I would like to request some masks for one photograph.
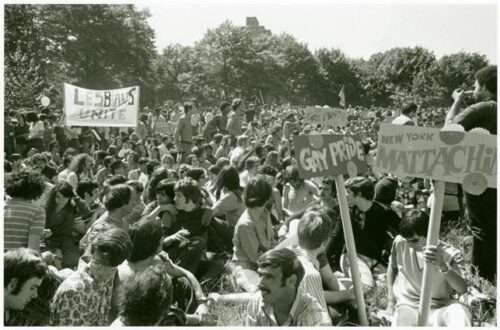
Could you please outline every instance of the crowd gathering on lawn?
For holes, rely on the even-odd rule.
[[[440,128],[448,124],[461,124],[466,131],[479,127],[496,136],[497,66],[488,66],[476,72],[473,102],[465,103],[466,91],[455,90],[450,108],[422,108],[410,102],[400,109],[347,107],[348,121],[344,127],[305,124],[303,111],[298,106],[257,104],[236,98],[212,108],[199,108],[193,100],[171,107],[141,108],[137,128],[65,126],[63,111],[53,108],[11,110],[5,114],[4,133],[5,169],[4,230],[4,324],[8,325],[94,326],[218,325],[210,310],[216,305],[238,303],[247,305],[246,326],[295,326],[336,325],[345,314],[356,320],[356,305],[339,206],[337,186],[333,177],[305,179],[300,176],[292,137],[317,133],[360,136],[369,170],[354,177],[346,178],[345,187],[363,287],[388,286],[386,313],[394,326],[416,326],[425,263],[436,267],[428,326],[471,326],[471,315],[467,305],[455,298],[468,292],[472,272],[496,284],[496,188],[489,188],[479,196],[468,194],[458,183],[446,183],[441,226],[466,221],[472,237],[472,262],[465,262],[462,251],[442,239],[435,247],[426,244],[433,193],[433,181],[377,172],[373,165],[377,156],[377,134],[382,123]],[[224,276],[230,277],[234,293],[207,292],[205,284]]]

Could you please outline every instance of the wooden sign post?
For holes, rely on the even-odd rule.
[[[350,216],[347,199],[344,183],[344,179],[342,175],[337,175],[335,179],[338,198],[345,241],[353,283],[357,308],[358,317],[359,321],[362,326],[369,326],[367,318],[362,285],[357,262],[358,262]]]
[[[439,181],[434,181],[434,199],[431,208],[429,228],[428,229],[426,245],[429,246],[437,246],[438,244],[441,216],[443,205],[445,185],[445,182]],[[430,306],[433,289],[433,278],[435,270],[432,264],[426,261],[424,268],[423,281],[421,289],[421,296],[419,308],[418,326],[427,326],[428,317],[430,309]]]

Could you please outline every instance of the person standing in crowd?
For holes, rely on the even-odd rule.
[[[491,281],[496,278],[497,253],[497,188],[487,188],[483,193],[477,196],[464,192],[473,237],[472,264],[478,268],[479,275]],[[476,128],[483,128],[493,135],[497,135],[497,65],[491,65],[477,71],[475,75],[475,88],[473,94],[473,98],[476,103],[461,111],[466,94],[462,89],[455,90],[452,95],[454,102],[445,119],[446,124],[454,123],[462,125],[466,131]]]
[[[38,289],[47,273],[48,269],[39,252],[32,249],[22,248],[18,248],[7,251],[4,255],[4,322],[6,326],[17,326],[10,321],[10,311],[18,311],[23,310],[30,301],[38,297]]]
[[[454,291],[461,295],[468,291],[466,269],[463,259],[459,251],[445,242],[439,241],[437,246],[425,246],[429,222],[429,216],[424,212],[416,208],[406,213],[399,228],[400,235],[395,238],[392,249],[387,275],[388,297],[387,313],[393,316],[393,325],[411,327],[417,325],[424,266],[426,262],[437,270],[433,276],[433,290],[431,299],[430,312],[427,326],[432,327],[448,326],[454,328],[471,327],[471,315],[464,305],[451,302],[450,297]]]
[[[28,125],[24,114],[21,113],[21,111],[15,112],[15,117],[17,120],[17,124],[14,128],[15,148],[16,153],[23,155],[27,154],[25,151],[27,148],[27,141],[30,130],[30,126]]]
[[[180,155],[180,162],[185,163],[187,157],[190,153],[193,145],[193,137],[195,133],[194,127],[192,126],[191,121],[192,112],[194,111],[193,107],[191,103],[186,102],[184,105],[184,115],[178,120],[174,135],[174,140],[177,146],[178,151]]]
[[[40,152],[44,151],[45,149],[43,141],[44,125],[35,112],[28,112],[26,117],[29,124],[30,124],[29,129],[29,133],[27,139],[27,146],[26,150],[33,148],[37,149]]]
[[[31,203],[40,197],[44,191],[45,187],[41,175],[31,170],[27,169],[8,176],[5,183],[5,192],[8,197],[5,202],[4,209],[4,251],[18,248],[25,247],[38,251],[40,250],[40,242],[45,225],[46,214],[43,208]]]
[[[243,117],[242,113],[244,109],[243,103],[241,99],[234,99],[232,103],[232,111],[229,116],[226,128],[226,130],[231,137],[232,142],[230,143],[233,147],[236,143],[236,139],[243,134]]]
[[[81,128],[77,127],[69,126],[64,126],[64,129],[66,137],[67,144],[66,145],[69,149],[69,147],[73,148],[78,151],[80,148],[79,137],[81,133]]]
[[[412,103],[405,105],[402,110],[400,115],[394,119],[391,123],[397,125],[401,125],[416,126],[417,124],[415,120],[413,119],[416,115],[417,109],[417,105],[413,103]]]
[[[109,326],[114,319],[111,312],[114,281],[118,266],[126,259],[132,248],[132,244],[128,235],[123,229],[112,228],[95,235],[90,244],[91,257],[88,263],[83,263],[81,267],[61,283],[56,292],[51,304],[51,313],[50,326]]]
[[[331,320],[326,310],[312,297],[307,293],[299,290],[299,286],[304,276],[304,269],[296,254],[289,249],[273,249],[260,256],[258,260],[258,268],[259,280],[258,287],[259,291],[254,294],[248,305],[247,310],[246,326],[331,326]]]

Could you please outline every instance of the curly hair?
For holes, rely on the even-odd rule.
[[[74,172],[79,175],[86,169],[86,160],[91,159],[89,155],[84,153],[82,153],[73,157],[73,158],[69,167],[69,170]]]
[[[147,268],[143,271],[136,273],[130,280],[125,283],[123,293],[120,311],[121,316],[126,326],[152,326],[158,323],[169,311],[172,300],[172,282],[164,265],[155,265]]]
[[[8,195],[13,198],[21,198],[29,200],[36,200],[43,194],[45,187],[43,180],[40,174],[29,169],[25,169],[11,175],[7,176],[5,184],[5,190]]]

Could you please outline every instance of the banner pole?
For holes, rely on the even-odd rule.
[[[361,326],[369,326],[367,319],[362,284],[360,279],[360,275],[358,267],[356,250],[351,222],[343,176],[338,174],[335,178],[337,191],[344,235],[353,283],[357,307],[358,318]]]
[[[438,242],[441,218],[445,187],[445,182],[441,181],[434,181],[434,200],[431,207],[430,220],[427,236],[426,246],[430,245],[437,246]],[[420,299],[418,321],[417,326],[427,326],[428,318],[430,310],[430,306],[433,289],[433,278],[435,270],[431,263],[425,262]]]

